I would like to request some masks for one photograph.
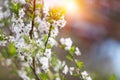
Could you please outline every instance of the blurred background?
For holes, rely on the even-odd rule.
[[[86,65],[86,69],[94,76],[94,80],[108,80],[110,75],[114,74],[117,78],[114,80],[120,80],[120,39],[120,0],[74,0],[75,4],[76,4],[76,8],[71,7],[71,9],[67,11],[66,17],[67,23],[67,24],[62,34],[61,33],[62,37],[64,35],[71,36],[76,45],[81,49],[82,55],[80,58],[85,64]],[[65,32],[67,33],[64,33]]]
[[[72,39],[74,44],[79,47],[82,53],[82,55],[79,59],[84,62],[85,66],[85,68],[90,74],[93,78],[93,80],[109,80],[110,76],[114,74],[116,77],[116,79],[114,80],[120,80],[120,0],[71,0],[69,4],[69,0],[68,1],[66,5],[67,7],[67,12],[65,16],[67,23],[65,28],[61,30],[61,32],[58,38],[63,37],[69,37],[69,35]],[[6,68],[3,68],[1,65],[0,68],[0,80],[9,80],[7,79],[6,79],[6,75],[10,76],[9,75],[7,71],[6,73]],[[61,3],[60,2],[56,0],[52,0],[52,1],[47,0],[45,1],[49,3],[48,4],[52,3],[57,4],[61,4],[63,0],[61,0]],[[9,79],[10,80],[13,80],[13,78],[9,78]],[[3,3],[1,2],[0,2],[1,5]],[[58,55],[62,57],[60,54]],[[10,77],[14,77],[14,74],[13,76]],[[75,79],[78,80],[80,79]]]

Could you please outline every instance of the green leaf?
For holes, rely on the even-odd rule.
[[[4,21],[5,20],[0,20],[0,23],[3,23]]]
[[[44,35],[44,39],[43,41],[45,44],[48,38],[48,35]]]
[[[73,76],[78,77],[82,74],[73,74]]]
[[[46,73],[41,73],[40,76],[41,80],[48,80],[48,74]]]
[[[83,62],[79,61],[77,63],[77,67],[80,69],[84,67]]]
[[[31,0],[26,0],[24,1],[29,2]]]
[[[7,50],[4,48],[2,48],[1,52],[3,57],[6,58],[10,57],[9,56]]]
[[[10,10],[16,14],[18,15],[20,8],[21,8],[21,4],[19,3],[17,3],[11,2],[10,6]]]
[[[48,44],[47,47],[47,49],[50,49],[51,48],[51,44]]]
[[[31,71],[31,68],[29,67],[25,67],[25,71],[28,73],[32,72]]]
[[[73,58],[69,55],[65,57],[70,61],[73,61]]]
[[[56,66],[58,64],[58,60],[56,55],[54,53],[52,56],[51,62],[52,66]]]
[[[31,12],[27,11],[27,15],[31,18],[33,18],[33,14]]]
[[[2,30],[0,30],[0,41],[3,41],[7,39],[7,38],[4,34]]]
[[[61,76],[62,80],[66,80],[65,76],[61,75],[63,76]]]
[[[64,49],[65,47],[66,46],[61,44],[60,47]]]
[[[29,36],[25,35],[23,37],[26,43],[29,44],[30,42]]]
[[[36,8],[42,9],[40,8],[44,7],[40,4],[36,4]]]
[[[70,55],[73,56],[74,56],[75,49],[75,45],[74,47],[73,45],[69,51]]]
[[[116,76],[114,74],[110,76],[109,80],[116,80]]]
[[[0,34],[0,41],[3,41],[4,39],[4,35]]]
[[[38,48],[34,49],[31,56],[35,56],[38,52],[39,51],[39,47],[36,47]]]
[[[17,52],[16,48],[15,47],[14,43],[10,43],[8,46],[8,50],[9,56],[14,56]]]

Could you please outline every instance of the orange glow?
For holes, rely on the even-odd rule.
[[[75,4],[75,0],[67,0],[66,4],[66,8],[68,12],[72,12],[76,11],[78,7],[76,3]]]
[[[84,13],[86,9],[85,8],[84,2],[82,1],[83,2],[79,2],[82,0],[64,0],[64,4],[66,8],[67,16],[72,17],[74,18],[79,16],[79,17],[84,15],[86,13]]]

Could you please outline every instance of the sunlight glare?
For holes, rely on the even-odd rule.
[[[77,10],[77,5],[74,0],[67,0],[66,4],[66,8],[68,12],[73,12]]]

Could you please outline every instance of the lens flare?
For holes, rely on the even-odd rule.
[[[71,0],[67,0],[66,4],[66,8],[68,12],[73,12],[77,10],[77,6],[75,2],[76,1]]]

